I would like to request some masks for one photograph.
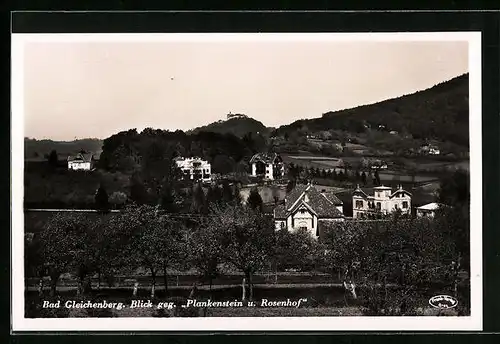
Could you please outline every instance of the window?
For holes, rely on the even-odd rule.
[[[381,208],[381,203],[379,202],[378,201],[376,205],[378,210],[382,209]]]
[[[395,204],[394,207],[397,211],[398,208],[398,204]]]
[[[300,226],[299,229],[302,230],[307,230],[308,229],[307,226]]]
[[[408,202],[407,201],[403,201],[402,207],[405,209],[409,208],[408,207]]]
[[[304,209],[300,209],[300,213],[303,214],[307,213],[306,212],[306,210]]]
[[[356,204],[355,202],[356,208],[363,208],[363,201],[361,200],[356,200]]]
[[[285,222],[281,222],[280,226],[282,229],[285,228]]]

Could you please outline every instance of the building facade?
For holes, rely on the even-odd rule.
[[[186,158],[182,157],[179,157],[175,159],[177,166],[181,171],[184,178],[190,180],[197,182],[199,181],[204,182],[210,182],[212,178],[211,175],[211,164],[207,161],[197,157]]]
[[[320,228],[323,223],[339,221],[344,221],[343,208],[343,202],[338,199],[334,194],[322,191],[318,191],[311,183],[307,185],[297,185],[285,198],[285,203],[276,207],[273,212],[276,230],[286,228],[290,231],[298,229],[304,229],[310,232],[313,237],[318,237]]]
[[[285,169],[283,161],[281,157],[276,153],[258,153],[253,156],[250,161],[251,169],[251,176],[255,177],[259,177],[266,180],[271,180],[280,179],[284,177],[285,173]]]
[[[68,170],[76,170],[89,171],[93,169],[94,167],[94,158],[92,153],[80,153],[75,156],[69,156],[67,159],[68,166]]]
[[[381,186],[374,188],[374,196],[367,195],[359,186],[354,190],[352,198],[353,218],[363,219],[364,218],[376,218],[380,215],[386,215],[398,210],[403,214],[411,214],[411,194],[400,186],[393,192],[391,187]]]

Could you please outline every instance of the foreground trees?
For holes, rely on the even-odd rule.
[[[434,219],[418,218],[412,219],[395,216],[387,221],[361,222],[352,221],[324,223],[319,228],[320,238],[313,238],[308,231],[275,230],[272,218],[259,211],[258,203],[241,204],[230,185],[226,184],[221,188],[210,188],[204,200],[200,192],[196,216],[197,225],[189,228],[172,213],[165,213],[160,207],[152,205],[130,206],[118,214],[103,213],[89,217],[75,213],[59,213],[49,220],[41,234],[25,239],[27,270],[44,271],[51,278],[51,293],[54,294],[58,279],[64,273],[70,273],[77,278],[80,293],[87,293],[91,287],[91,278],[116,274],[130,274],[145,268],[151,277],[151,297],[155,296],[159,276],[163,275],[163,284],[168,288],[168,271],[193,268],[202,280],[211,286],[223,267],[231,267],[244,275],[244,297],[253,298],[254,275],[261,271],[267,271],[272,264],[275,273],[291,269],[303,271],[329,271],[333,280],[341,281],[346,286],[346,303],[352,298],[359,298],[370,314],[414,315],[424,293],[432,287],[464,300],[468,297],[460,294],[469,282],[462,277],[469,268],[469,207],[467,178],[457,174],[450,180],[442,182],[439,201],[447,205],[438,210]],[[466,300],[459,305],[468,306]]]
[[[443,227],[443,219],[439,217],[435,220],[423,218],[411,219],[394,218],[393,220],[384,222],[359,223],[353,222],[335,223],[325,230],[325,235],[320,241],[324,251],[324,263],[333,273],[337,272],[355,299],[356,297],[356,288],[362,286],[365,304],[371,314],[415,315],[416,306],[423,291],[433,286],[439,286],[439,290],[457,291],[456,272],[456,247],[454,242],[449,240],[448,227]]]
[[[230,263],[244,274],[248,291],[248,298],[251,300],[253,296],[253,283],[252,278],[254,273],[267,266],[272,256],[273,249],[274,233],[272,220],[261,213],[250,208],[242,206],[233,206],[235,207],[215,208],[212,216],[208,224],[212,231],[220,231],[221,236],[224,249],[224,260]]]
[[[213,222],[209,221],[204,221],[201,224],[199,229],[188,234],[187,247],[188,264],[196,269],[201,279],[208,282],[211,291],[213,281],[219,274],[219,265],[223,262],[224,254],[223,238],[222,233],[217,226],[213,226]]]

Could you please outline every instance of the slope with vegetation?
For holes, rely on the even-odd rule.
[[[66,159],[68,155],[72,155],[77,153],[82,150],[95,153],[99,153],[102,147],[103,141],[99,139],[91,138],[80,139],[72,141],[39,140],[30,138],[25,138],[24,142],[25,148],[25,160],[47,160],[48,155],[53,151],[57,152],[61,159]]]
[[[299,131],[308,132],[314,132],[327,131],[333,129],[356,133],[363,133],[369,130],[382,128],[386,131],[394,131],[410,135],[415,139],[446,141],[463,146],[468,146],[469,136],[469,109],[468,92],[469,80],[468,73],[447,81],[443,82],[428,89],[411,94],[373,104],[326,113],[320,118],[309,119],[296,121],[289,125],[281,126],[275,134],[282,135]]]

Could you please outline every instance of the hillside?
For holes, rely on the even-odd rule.
[[[205,126],[199,127],[192,130],[187,133],[192,134],[197,133],[202,131],[209,132],[213,132],[218,133],[225,134],[229,133],[241,138],[250,132],[254,134],[259,133],[265,135],[269,133],[269,129],[261,122],[249,117],[244,117],[240,115],[242,117],[236,117],[225,120],[214,122]]]
[[[25,160],[43,160],[45,155],[50,153],[52,150],[56,150],[59,155],[63,157],[76,153],[83,149],[83,150],[95,153],[100,153],[103,144],[102,140],[89,138],[70,141],[37,140],[35,139],[25,138]]]
[[[410,134],[416,139],[435,139],[443,142],[447,141],[464,146],[468,145],[469,128],[468,73],[437,85],[428,89],[411,94],[373,104],[361,106],[354,108],[325,113],[321,118],[296,121],[289,125],[281,126],[278,130],[278,135],[289,134],[298,130],[310,133],[334,129],[360,133],[372,129],[378,129],[380,125],[385,126],[384,130]]]

